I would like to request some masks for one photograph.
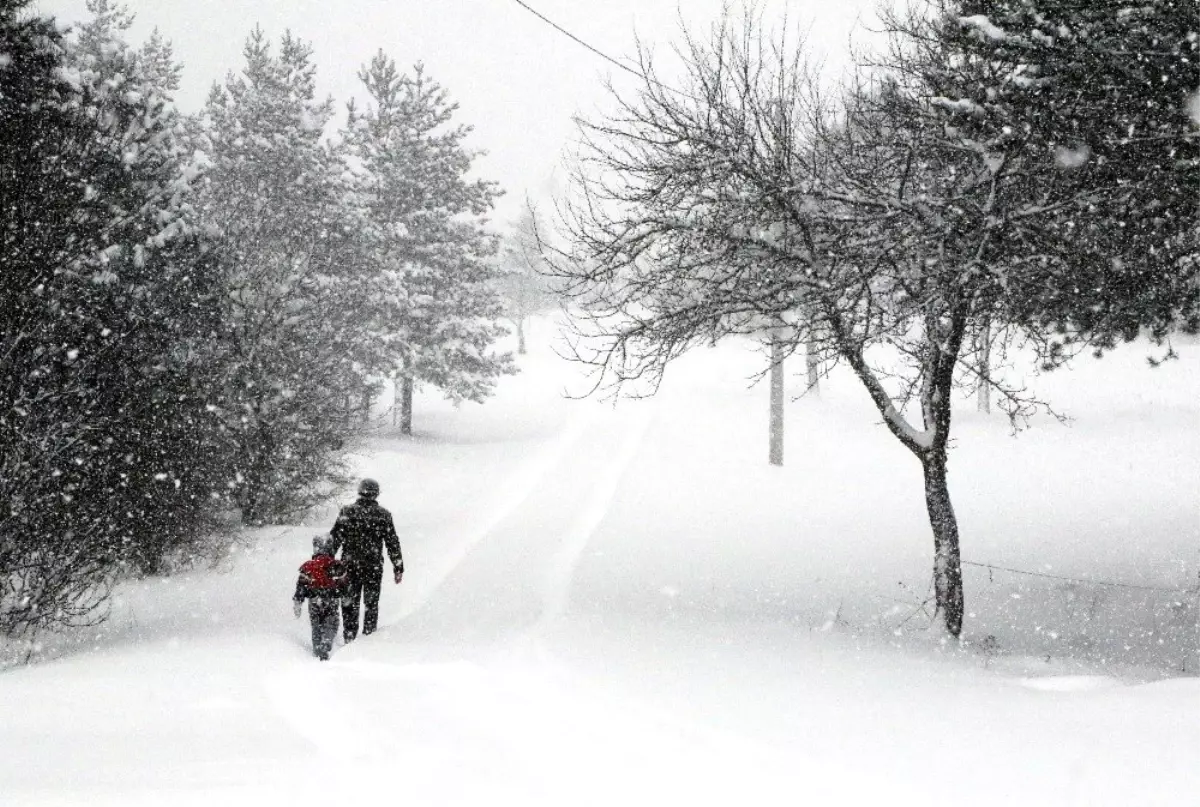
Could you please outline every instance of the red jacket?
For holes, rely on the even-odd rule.
[[[326,554],[320,554],[307,561],[300,567],[294,600],[299,601],[311,597],[341,596],[344,587],[348,580],[348,575],[343,563]]]

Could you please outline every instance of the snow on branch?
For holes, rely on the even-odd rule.
[[[928,102],[930,106],[944,109],[949,112],[980,118],[984,117],[986,113],[983,107],[975,102],[965,98],[953,99],[942,96],[935,96],[930,98]]]
[[[1002,28],[994,24],[985,14],[958,17],[959,24],[966,28],[971,29],[988,38],[995,41],[1007,41],[1009,37],[1008,33]]]

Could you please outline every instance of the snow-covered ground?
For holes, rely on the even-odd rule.
[[[417,437],[405,441],[382,433],[363,447],[358,464],[383,484],[382,502],[396,515],[409,569],[403,584],[384,589],[382,629],[320,663],[309,656],[306,620],[292,620],[289,599],[295,571],[330,512],[305,525],[263,529],[221,569],[125,585],[107,625],[49,646],[42,662],[0,671],[0,805],[289,805],[365,798],[405,805],[1120,805],[1200,804],[1200,689],[1196,592],[1200,561],[1200,344],[1184,344],[1181,360],[1151,371],[1137,346],[1033,382],[1075,422],[1040,421],[1015,438],[1001,415],[982,416],[965,400],[957,416],[950,478],[967,560],[1004,568],[967,567],[966,645],[942,647],[924,631],[931,550],[917,464],[886,432],[849,376],[835,373],[816,398],[788,405],[786,467],[766,465],[766,387],[746,388],[763,357],[737,343],[697,352],[672,369],[659,397],[616,405],[563,399],[580,381],[549,349],[550,324],[539,321],[523,375],[503,381],[496,401],[454,409],[430,396],[418,397]]]

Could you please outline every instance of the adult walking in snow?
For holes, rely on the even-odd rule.
[[[384,560],[383,553],[385,546],[393,567],[395,584],[401,582],[404,570],[401,548],[390,512],[379,505],[377,501],[380,491],[379,483],[372,479],[363,479],[358,486],[358,498],[354,503],[342,508],[331,532],[333,550],[341,552],[341,559],[347,569],[349,580],[342,608],[343,633],[346,644],[352,641],[358,636],[359,625],[360,599],[363,607],[362,631],[365,636],[377,629]]]

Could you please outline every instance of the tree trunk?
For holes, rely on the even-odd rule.
[[[362,397],[362,403],[361,418],[363,423],[369,422],[372,403],[372,395],[371,390],[368,388],[363,390]]]
[[[243,444],[239,454],[237,465],[241,471],[241,484],[238,495],[242,524],[248,526],[262,526],[266,520],[270,479],[270,470],[273,458],[275,441],[270,428],[263,421],[262,413],[264,406],[261,398],[256,398],[252,405],[252,412],[256,422],[253,430],[243,435]]]
[[[811,334],[806,341],[805,353],[807,373],[807,394],[818,398],[820,394],[820,361],[815,339]]]
[[[411,376],[406,375],[401,377],[401,434],[411,436],[412,432],[413,404],[413,390],[414,382]]]
[[[783,435],[784,431],[784,371],[783,348],[781,342],[773,337],[770,344],[770,408],[769,441],[769,461],[771,465],[782,466],[784,459]]]
[[[828,318],[840,352],[863,383],[890,431],[918,458],[922,465],[928,518],[933,532],[935,551],[934,562],[935,616],[950,635],[960,638],[964,614],[964,594],[957,522],[951,502],[947,481],[947,453],[951,424],[954,370],[965,336],[966,310],[952,310],[948,326],[933,312],[927,318],[922,390],[920,396],[924,433],[914,433],[910,425],[896,409],[888,392],[865,360],[861,342],[856,341],[838,316]]]
[[[925,492],[927,511],[934,538],[935,549],[934,566],[934,585],[936,609],[947,631],[957,639],[961,634],[964,612],[964,594],[957,522],[950,498],[947,482],[947,465],[945,451],[933,450],[923,461]]]
[[[518,339],[518,355],[526,355],[526,340],[524,322],[524,318],[521,317],[516,319],[516,327]]]
[[[978,362],[980,375],[977,390],[977,406],[979,413],[990,413],[990,360],[991,340],[990,325],[985,325],[984,329],[978,336]]]

